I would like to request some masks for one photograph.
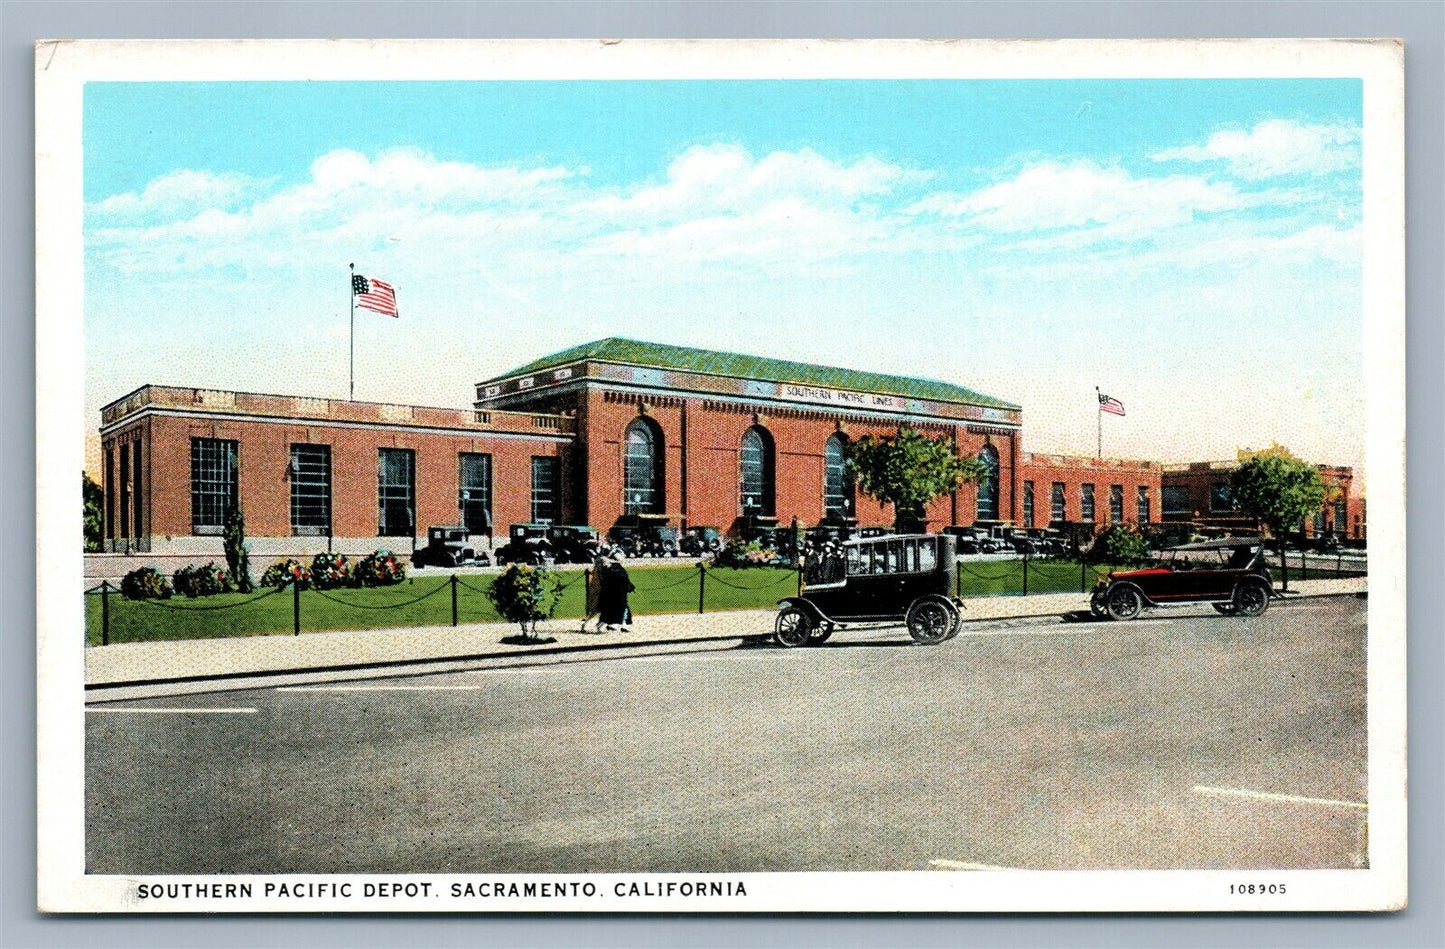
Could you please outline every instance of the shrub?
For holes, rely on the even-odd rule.
[[[358,562],[354,571],[354,584],[362,586],[384,586],[399,583],[405,578],[405,565],[388,550],[377,550]]]
[[[733,540],[728,542],[714,555],[713,565],[720,567],[743,568],[769,566],[776,563],[779,558],[778,552],[770,548],[766,548],[758,541],[749,541]]]
[[[212,595],[233,591],[233,583],[227,571],[212,561],[204,566],[188,566],[175,571],[172,581],[175,591],[189,598]]]
[[[243,593],[250,593],[253,587],[249,572],[249,547],[245,542],[244,516],[239,506],[232,506],[226,513],[224,521],[224,548],[228,571],[237,590]]]
[[[558,602],[559,582],[555,574],[545,568],[513,563],[496,578],[488,591],[488,596],[502,618],[519,624],[524,635],[535,635],[536,622],[551,616]]]
[[[1117,524],[1109,527],[1098,535],[1088,553],[1088,560],[1093,563],[1128,564],[1139,563],[1148,559],[1148,546],[1146,537],[1133,527],[1121,524]]]
[[[141,567],[126,574],[121,581],[120,590],[125,598],[134,600],[149,599],[166,599],[172,595],[172,587],[165,577],[152,567]]]
[[[294,582],[301,590],[311,587],[312,571],[295,559],[287,558],[277,561],[270,565],[263,574],[260,581],[261,587],[283,587]]]
[[[318,589],[333,589],[349,585],[352,580],[352,564],[344,554],[324,552],[315,556],[310,569],[311,584]]]

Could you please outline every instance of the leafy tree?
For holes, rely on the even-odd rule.
[[[848,446],[848,466],[856,478],[858,489],[895,509],[895,527],[901,528],[910,521],[922,521],[927,503],[960,488],[965,483],[982,481],[987,475],[988,468],[978,459],[960,457],[947,438],[930,439],[912,428],[901,428],[895,436],[865,436]]]
[[[514,562],[497,577],[487,592],[488,597],[502,617],[508,621],[518,623],[525,638],[535,638],[537,622],[552,615],[559,601],[559,581],[555,574],[544,568]]]
[[[238,504],[229,508],[223,523],[225,557],[227,562],[228,571],[239,592],[248,593],[254,589],[249,573],[249,548],[245,542],[244,516]]]
[[[1148,547],[1146,537],[1136,529],[1127,525],[1115,524],[1107,528],[1098,535],[1088,553],[1088,558],[1092,563],[1125,564],[1140,563],[1148,558]]]
[[[1240,510],[1262,522],[1279,542],[1284,589],[1288,589],[1283,539],[1287,532],[1297,529],[1302,522],[1321,508],[1327,493],[1323,479],[1316,467],[1280,451],[1258,454],[1242,463],[1231,476],[1230,487],[1233,498]]]
[[[103,518],[104,496],[102,487],[83,471],[83,523],[84,551],[89,552],[97,552],[101,550],[103,541]]]

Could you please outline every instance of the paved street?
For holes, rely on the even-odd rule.
[[[912,646],[902,630],[843,632],[821,648],[788,651],[755,645],[546,657],[436,675],[286,687],[91,705],[87,717],[87,860],[90,873],[413,871],[921,870],[979,865],[1044,869],[1101,868],[1358,867],[1365,819],[1364,600],[1333,598],[1280,604],[1259,619],[1224,618],[1207,611],[1153,613],[1133,623],[1076,623],[1031,619],[969,625],[962,636],[939,647]]]

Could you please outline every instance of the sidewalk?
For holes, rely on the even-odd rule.
[[[771,635],[776,610],[752,610],[701,614],[688,613],[639,617],[631,632],[583,633],[577,620],[556,620],[541,624],[537,634],[557,640],[546,645],[516,645],[500,642],[519,634],[516,625],[500,623],[394,629],[128,643],[86,648],[86,687],[102,691],[125,684],[178,682],[294,672],[360,670],[398,664],[504,658],[583,650],[710,641],[721,643]],[[968,635],[968,622],[1052,616],[1087,609],[1087,596],[1076,592],[1026,596],[994,596],[966,598],[964,635]],[[1291,597],[1353,594],[1366,589],[1365,579],[1299,581],[1291,584]]]

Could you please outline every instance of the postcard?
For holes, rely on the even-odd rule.
[[[1403,51],[1395,40],[1048,41],[56,41],[37,45],[39,905],[44,912],[990,912],[1399,910],[1406,902]]]

